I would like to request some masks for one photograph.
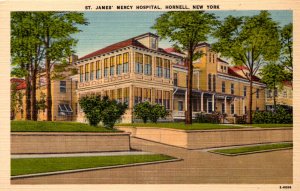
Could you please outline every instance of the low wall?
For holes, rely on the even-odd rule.
[[[35,132],[15,132],[11,134],[11,153],[14,154],[44,153],[64,153],[87,152],[117,151],[126,151],[130,150],[130,140],[129,133],[60,133],[55,133],[49,132],[45,133]]]
[[[131,133],[131,136],[161,143],[190,149],[198,149],[228,146],[267,143],[279,142],[292,141],[292,128],[254,128],[232,129],[205,130],[182,130],[163,128],[139,127],[138,128],[130,127],[119,127],[118,129]]]

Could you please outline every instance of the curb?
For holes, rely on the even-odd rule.
[[[176,162],[181,161],[184,159],[177,158],[173,159],[160,161],[146,162],[145,162],[122,165],[119,165],[102,167],[98,167],[82,169],[67,170],[61,171],[51,172],[41,173],[31,174],[21,175],[11,176],[11,180],[17,179],[28,178],[43,176],[55,175],[71,173],[83,172],[87,171],[100,170],[110,169],[127,167],[131,167],[144,165],[157,164],[171,162]]]
[[[285,150],[293,149],[293,147],[288,147],[284,148],[280,148],[276,149],[264,150],[259,151],[247,152],[236,154],[231,154],[223,153],[215,152],[212,150],[207,152],[209,152],[215,154],[217,154],[227,156],[237,156],[251,154],[261,153],[268,152],[276,151]]]

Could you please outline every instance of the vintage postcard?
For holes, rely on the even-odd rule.
[[[201,1],[103,1],[7,1],[0,1],[1,68],[0,72],[1,88],[0,121],[1,127],[1,172],[0,181],[2,190],[121,190],[282,190],[299,190],[299,138],[297,106],[298,78],[299,44],[298,35],[299,1]]]

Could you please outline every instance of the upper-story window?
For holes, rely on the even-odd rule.
[[[244,96],[248,95],[247,94],[247,87],[245,85],[243,91]]]
[[[94,78],[94,63],[92,63],[94,62],[90,63],[90,80],[93,80]]]
[[[216,91],[216,76],[217,75],[213,74],[213,91]]]
[[[135,53],[135,72],[138,73],[143,73],[143,54],[139,53]]]
[[[110,76],[113,76],[114,75],[115,65],[115,57],[113,56],[111,57],[110,58]]]
[[[214,64],[215,57],[214,53],[212,53],[212,61]]]
[[[145,55],[145,59],[144,74],[147,75],[152,75],[152,57],[149,55]]]
[[[83,72],[84,74],[83,70],[83,66],[80,66],[79,69],[80,78],[80,82],[83,82]]]
[[[66,81],[60,81],[60,93],[66,93]]]
[[[234,94],[234,85],[235,84],[231,83],[231,94]]]
[[[85,81],[89,81],[89,64],[85,64]]]
[[[119,75],[122,73],[122,54],[118,55],[116,57],[116,65],[117,67],[116,74]]]
[[[256,98],[259,98],[259,94],[260,92],[258,88],[256,91]]]
[[[286,98],[287,98],[287,91],[285,90],[283,90],[283,97]]]
[[[104,77],[108,77],[108,58],[105,58],[104,61]]]
[[[175,73],[173,74],[174,78],[173,76],[174,82],[174,86],[178,86],[178,78],[177,73]]]
[[[156,49],[157,45],[157,39],[155,38],[151,38],[151,47],[152,49]]]
[[[101,71],[103,70],[101,70],[102,68],[102,62],[100,61],[96,61],[96,79],[100,79],[102,76],[101,77],[102,73]]]
[[[268,89],[270,90],[267,90],[267,98],[272,98],[272,90]]]
[[[127,73],[129,70],[129,53],[124,53],[123,56],[123,73]]]
[[[209,63],[211,63],[211,53],[208,53]]]
[[[222,93],[225,93],[226,89],[225,81],[222,81]]]
[[[212,89],[211,84],[212,78],[211,80],[212,77],[211,76],[213,75],[209,74],[208,75],[208,90],[211,91]]]
[[[163,59],[159,57],[156,57],[156,76],[158,77],[162,77],[162,69]]]
[[[170,65],[170,60],[166,59],[164,59],[164,77],[169,79],[170,77],[170,67],[171,63]]]

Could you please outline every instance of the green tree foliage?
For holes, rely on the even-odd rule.
[[[150,103],[146,101],[147,102],[142,102],[135,105],[134,108],[134,114],[137,118],[142,119],[145,124],[149,118],[150,115],[151,105]]]
[[[155,104],[150,106],[150,113],[149,118],[153,123],[157,123],[157,122],[159,118],[163,118],[164,119],[169,113],[164,106],[157,104]]]
[[[290,78],[292,78],[293,68],[293,24],[291,23],[286,25],[285,25],[280,32],[281,42],[282,47],[281,52],[281,62],[290,73]]]
[[[274,92],[278,87],[281,88],[282,86],[282,82],[287,79],[286,78],[288,72],[285,69],[283,65],[280,65],[275,63],[271,63],[263,67],[261,71],[260,70],[260,74],[262,77],[262,82],[266,84],[268,89],[274,90],[272,91]],[[273,100],[274,108],[276,108],[276,98],[277,97],[273,96]]]
[[[79,102],[80,106],[85,114],[85,116],[88,120],[90,125],[95,126],[97,126],[102,120],[104,127],[112,129],[117,120],[119,120],[121,117],[125,112],[127,108],[127,104],[119,103],[115,100],[110,100],[107,96],[103,97],[102,97],[98,95],[92,95],[90,96],[80,97]]]
[[[275,112],[267,111],[257,111],[254,113],[253,120],[254,123],[261,124],[269,123],[274,124],[289,124],[293,123],[293,117],[292,113],[287,112],[282,106],[276,106],[276,110]]]
[[[208,36],[216,26],[218,23],[214,14],[208,13],[201,11],[188,11],[184,12],[180,11],[175,11],[173,12],[168,12],[163,14],[157,19],[153,27],[162,38],[168,39],[172,42],[174,47],[184,52],[187,51],[187,58],[188,72],[187,97],[187,101],[186,124],[192,124],[192,89],[193,67],[193,60],[195,57],[195,55],[200,56],[194,51],[199,43],[207,40]]]
[[[251,124],[252,122],[252,96],[255,92],[252,91],[253,82],[253,78],[258,72],[261,67],[269,61],[274,61],[278,60],[281,46],[280,44],[279,25],[271,19],[269,11],[261,11],[258,15],[237,17],[230,16],[226,17],[219,28],[215,31],[214,35],[218,41],[213,44],[213,50],[221,53],[221,56],[231,59],[235,65],[246,67],[246,70],[242,70],[242,71],[250,83],[248,114],[248,119]]]

